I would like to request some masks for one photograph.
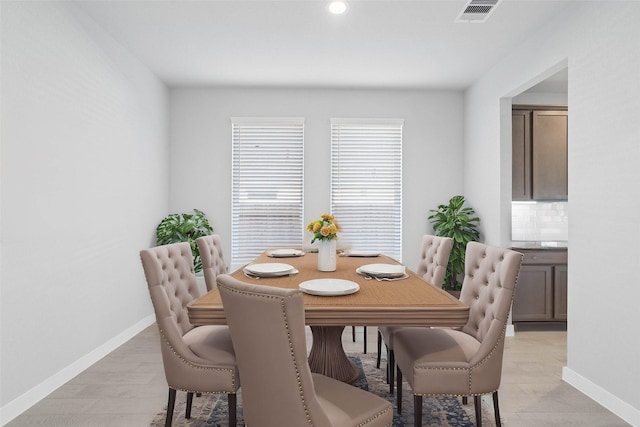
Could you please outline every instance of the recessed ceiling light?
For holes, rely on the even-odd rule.
[[[332,1],[329,6],[329,9],[331,13],[336,14],[341,14],[345,12],[347,8],[346,3],[342,1]]]

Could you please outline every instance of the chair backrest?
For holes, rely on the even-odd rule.
[[[470,307],[469,319],[466,325],[462,327],[462,331],[482,342],[488,337],[492,340],[498,340],[506,324],[511,306],[522,259],[522,254],[508,249],[489,246],[476,242],[469,242],[466,248],[465,261],[465,275],[459,300]]]
[[[157,321],[160,327],[167,332],[174,330],[182,336],[194,327],[189,321],[186,305],[200,295],[193,267],[193,258],[189,243],[183,242],[142,250],[140,254],[147,282]]]
[[[307,359],[303,301],[300,291],[241,282],[226,274],[218,276],[217,282],[231,334],[240,374],[245,422],[250,426],[272,427],[309,425],[326,426],[331,423],[319,404]]]
[[[220,274],[224,274],[227,270],[223,255],[222,242],[218,234],[199,237],[196,241],[202,261],[203,271],[207,290],[210,291],[216,287],[216,277]]]
[[[416,273],[430,283],[436,287],[441,288],[445,278],[448,261],[453,245],[453,239],[448,237],[442,237],[424,234],[420,259]]]

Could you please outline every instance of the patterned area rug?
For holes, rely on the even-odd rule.
[[[393,427],[408,427],[413,426],[413,395],[406,381],[403,386],[403,414],[398,416],[395,405],[396,397],[389,394],[389,387],[385,379],[385,368],[384,359],[381,369],[375,368],[375,355],[370,354],[349,356],[361,369],[361,376],[353,385],[376,394],[393,403],[394,407]],[[176,401],[172,425],[179,427],[227,427],[227,395],[204,395],[200,397],[194,397],[192,408],[192,416],[190,420],[184,418],[186,402],[186,393],[179,392]],[[423,426],[452,427],[471,427],[475,425],[475,413],[473,403],[473,399],[469,399],[469,404],[463,406],[459,398],[451,397],[442,398],[423,398]],[[483,426],[495,427],[491,395],[483,396],[482,406],[483,416]],[[158,414],[151,423],[151,427],[159,427],[164,426],[166,414],[166,409]],[[237,422],[238,426],[244,426],[242,411],[241,389],[238,395]]]

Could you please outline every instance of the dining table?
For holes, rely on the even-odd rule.
[[[356,256],[337,256],[336,271],[319,271],[317,267],[317,253],[297,251],[295,257],[272,257],[273,252],[265,251],[251,263],[231,273],[232,277],[245,282],[278,287],[298,289],[310,283],[351,283],[358,289],[352,293],[341,295],[320,295],[303,292],[306,325],[310,326],[313,340],[309,355],[309,365],[312,372],[319,373],[349,383],[354,382],[360,374],[359,370],[346,354],[342,344],[342,334],[345,326],[426,326],[459,327],[467,323],[470,308],[445,291],[430,284],[406,267],[404,276],[389,278],[375,278],[362,274],[362,269],[381,264],[395,266],[401,265],[397,261],[384,255]],[[187,307],[190,321],[194,326],[209,325],[226,325],[223,304],[216,288],[189,303]],[[274,277],[258,277],[247,273],[246,267],[267,263],[283,263],[292,267],[291,274]]]

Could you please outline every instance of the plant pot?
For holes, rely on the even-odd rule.
[[[328,272],[336,270],[336,239],[319,241],[318,242],[318,262],[317,267],[319,271],[326,271]]]

